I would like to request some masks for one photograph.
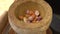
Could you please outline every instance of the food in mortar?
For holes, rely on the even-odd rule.
[[[19,16],[19,19],[24,21],[26,23],[31,23],[38,22],[43,19],[42,18],[40,15],[40,14],[38,10],[32,11],[33,10],[28,10],[26,11],[25,12],[25,16]]]

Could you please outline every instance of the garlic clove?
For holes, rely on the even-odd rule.
[[[39,11],[36,10],[35,13],[36,17],[37,16],[39,15]]]
[[[27,19],[28,18],[24,17],[23,20],[26,24],[27,23]]]

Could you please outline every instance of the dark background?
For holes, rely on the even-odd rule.
[[[58,0],[44,0],[49,3],[53,10],[53,13],[59,15],[60,15],[60,1]],[[60,34],[60,32],[58,32],[53,29],[51,28],[53,27],[50,27],[53,32],[53,34]],[[55,17],[55,16],[54,15],[54,17]]]
[[[53,13],[59,14],[60,16],[60,0],[44,0],[50,4],[53,10]]]

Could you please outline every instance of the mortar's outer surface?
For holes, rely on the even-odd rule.
[[[8,16],[9,22],[11,26],[17,33],[24,34],[46,34],[46,30],[47,30],[51,22],[52,18],[52,10],[48,3],[44,2],[46,1],[40,0],[18,0],[20,1],[15,1],[11,6],[9,9]],[[15,15],[15,13],[14,13],[17,6],[22,3],[26,2],[29,1],[30,1],[38,3],[43,7],[45,11],[45,15],[43,19],[38,23],[30,23],[32,24],[27,23],[23,23],[18,20]],[[43,14],[42,13],[42,15],[43,15]]]

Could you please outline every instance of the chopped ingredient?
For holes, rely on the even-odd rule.
[[[34,12],[30,10],[29,14],[31,15],[35,13]]]
[[[40,21],[42,19],[40,15],[38,18],[37,16],[37,21]]]
[[[28,10],[27,9],[26,14],[29,14],[30,11]]]
[[[35,13],[36,17],[37,16],[39,15],[39,11],[36,10]]]
[[[25,16],[23,17],[24,16],[19,16],[20,19],[27,23],[30,22],[31,23],[38,22],[43,19],[42,18],[40,15],[39,11],[37,10],[35,11],[27,10]]]
[[[23,20],[26,24],[27,23],[27,19],[28,18],[24,17]]]

